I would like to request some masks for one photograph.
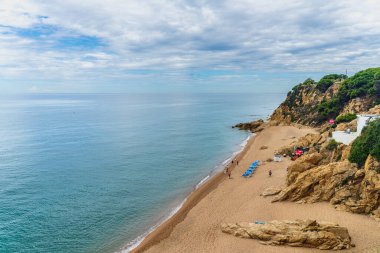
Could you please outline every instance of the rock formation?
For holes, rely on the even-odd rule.
[[[265,196],[263,197],[269,196],[276,195],[281,192],[282,189],[277,187],[270,187],[266,189],[261,193],[261,196]]]
[[[369,155],[363,168],[348,161],[351,149],[357,153],[358,149],[352,149],[352,145],[344,145],[331,139],[333,131],[355,130],[357,126],[357,120],[330,125],[328,120],[341,115],[341,121],[348,120],[345,114],[380,114],[380,68],[371,68],[360,72],[349,78],[343,75],[334,74],[325,76],[318,82],[308,79],[293,88],[287,95],[286,99],[271,115],[269,122],[259,121],[236,125],[236,127],[254,132],[261,131],[266,125],[304,125],[316,127],[320,134],[309,134],[298,140],[296,140],[276,152],[282,154],[291,155],[297,147],[305,148],[309,151],[289,166],[286,181],[286,187],[275,197],[274,201],[288,200],[302,202],[330,201],[336,208],[356,213],[369,214],[380,220],[380,165],[378,161]],[[278,190],[266,190],[262,195],[266,196],[275,195]],[[359,164],[361,167],[368,153],[367,152]],[[379,142],[380,138],[372,137],[375,141]]]
[[[288,200],[297,201],[302,200],[311,203],[319,201],[329,201],[334,196],[336,189],[345,184],[347,180],[353,176],[357,170],[355,166],[347,161],[342,162],[337,162],[311,168],[297,174],[289,183],[287,187],[285,187],[273,201]]]
[[[354,246],[351,242],[351,238],[347,229],[336,224],[324,222],[318,222],[314,220],[298,220],[294,221],[273,221],[262,224],[250,223],[245,222],[222,224],[221,227],[223,232],[239,237],[243,238],[260,240],[262,244],[273,245],[286,245],[296,247],[304,247],[315,248],[323,250],[335,250],[348,249]]]
[[[238,128],[242,130],[248,130],[252,132],[253,133],[261,131],[265,128],[266,124],[262,119],[255,121],[247,123],[240,123],[232,127],[234,128]]]
[[[361,169],[347,160],[340,161],[312,167],[321,157],[315,154],[306,155],[302,162],[301,159],[294,163],[288,168],[287,185],[272,201],[280,201],[287,200],[311,203],[321,201],[328,201],[340,210],[344,210],[356,213],[370,214],[375,218],[380,220],[380,163],[371,156],[369,156],[363,169]]]
[[[316,152],[315,153],[307,154],[298,159],[288,167],[287,180],[287,184],[289,185],[293,183],[299,174],[316,166],[323,158],[321,154]]]

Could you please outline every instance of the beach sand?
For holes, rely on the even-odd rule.
[[[236,222],[261,220],[262,221],[278,220],[311,219],[334,222],[347,227],[356,247],[342,252],[380,252],[380,224],[367,216],[341,211],[336,211],[330,203],[298,204],[291,202],[283,202],[271,203],[271,197],[263,197],[259,195],[268,187],[285,185],[286,167],[292,162],[286,158],[281,162],[267,162],[259,166],[251,178],[245,178],[241,176],[253,161],[257,159],[264,161],[268,158],[272,158],[275,151],[281,147],[306,134],[315,131],[309,128],[299,128],[292,126],[274,126],[266,129],[250,140],[243,152],[238,155],[239,166],[233,167],[231,180],[221,172],[215,176],[191,195],[179,212],[148,236],[133,252],[163,252],[167,253],[174,252],[216,252],[220,253],[249,252],[322,252],[316,249],[300,248],[281,246],[268,246],[260,244],[258,240],[242,239],[221,232],[220,224],[224,222]],[[268,146],[268,149],[260,150],[260,146]],[[267,176],[270,169],[273,173],[272,177]]]

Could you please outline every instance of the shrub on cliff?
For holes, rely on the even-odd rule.
[[[345,75],[334,74],[330,74],[321,78],[319,82],[316,85],[316,90],[317,88],[320,92],[324,92],[337,80],[341,79],[345,79],[348,77]]]
[[[377,94],[380,85],[380,68],[371,68],[364,70],[357,73],[353,76],[345,80],[340,87],[338,92],[331,100],[327,101],[322,101],[318,108],[319,116],[318,120],[320,123],[325,120],[332,117],[336,117],[340,112],[343,108],[347,102],[354,98],[368,96],[374,96]],[[380,102],[380,97],[376,98],[375,96],[375,101],[379,100]]]
[[[337,99],[336,98],[332,98],[332,99],[328,101],[325,99],[324,98],[320,104],[319,104],[317,108],[319,113],[318,122],[322,123],[321,122],[330,118],[334,118],[338,115],[341,108],[340,109],[340,105]]]
[[[288,92],[286,101],[285,102],[286,105],[290,108],[294,107],[297,104],[301,104],[302,102],[302,100],[301,91],[306,89],[310,91],[311,90],[313,90],[315,86],[315,82],[313,79],[309,78],[302,83],[300,83],[292,88],[292,90]]]
[[[373,95],[374,91],[375,80],[379,80],[380,74],[380,68],[370,68],[359,72],[345,81],[340,88],[337,96],[340,101],[344,103],[354,98],[363,96],[368,95]]]
[[[377,119],[369,124],[363,131],[361,135],[353,142],[349,157],[349,161],[356,163],[360,166],[363,166],[369,154],[370,154],[376,159],[380,162],[380,119]]]
[[[338,146],[339,145],[338,142],[335,141],[337,140],[331,139],[328,144],[326,148],[331,151],[336,149]]]
[[[357,118],[356,114],[348,113],[346,114],[344,114],[337,117],[335,122],[338,124],[341,123],[346,122],[350,122],[355,119]]]

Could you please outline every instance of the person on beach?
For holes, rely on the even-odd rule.
[[[231,179],[231,171],[227,166],[226,171],[227,175],[228,174],[229,179]]]
[[[272,173],[271,169],[270,171],[269,169],[269,175],[271,178]]]
[[[238,165],[239,163],[237,159],[236,163],[238,167]]]

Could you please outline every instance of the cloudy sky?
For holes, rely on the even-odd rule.
[[[332,0],[328,1],[310,0],[212,0],[208,1],[196,0],[67,0],[63,1],[49,0],[0,0],[0,83],[3,91],[80,92],[115,92],[149,90],[233,90],[252,91],[258,89],[283,91],[307,77],[317,78],[326,73],[344,73],[346,68],[350,74],[362,69],[380,65],[380,0]]]

